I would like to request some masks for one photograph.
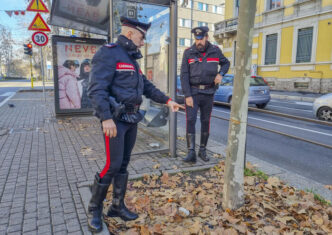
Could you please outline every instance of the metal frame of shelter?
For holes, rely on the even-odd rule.
[[[177,11],[178,13],[177,4],[177,0],[144,0],[140,1],[130,0],[126,0],[123,2],[134,3],[138,3],[168,7],[170,10],[170,24],[169,28],[170,36],[170,40],[168,58],[168,63],[169,67],[168,74],[168,86],[171,99],[175,100],[176,96],[176,87],[177,65]],[[103,18],[98,20],[100,22],[94,22],[90,19],[85,19],[84,15],[78,16],[71,15],[63,12],[63,9],[60,4],[60,0],[54,0],[52,6],[50,24],[57,26],[76,29],[78,30],[105,35],[105,22],[107,16],[103,11]],[[177,113],[169,112],[169,151],[172,157],[176,157],[177,124]],[[109,27],[108,34],[110,43],[113,41],[112,34],[113,36],[113,24],[111,18],[113,21],[113,0],[109,0]],[[101,2],[105,5],[106,0],[85,0],[88,5],[95,5]],[[168,149],[159,149],[161,150],[147,151],[143,153],[164,151]],[[99,24],[99,27],[93,27],[94,23]],[[69,3],[65,1],[64,4]]]

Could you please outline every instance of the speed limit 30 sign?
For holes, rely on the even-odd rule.
[[[32,36],[32,41],[38,46],[44,46],[48,43],[48,39],[47,35],[43,32],[35,32]]]

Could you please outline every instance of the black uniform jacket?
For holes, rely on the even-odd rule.
[[[93,106],[95,110],[95,114],[101,121],[109,119],[112,119],[112,115],[109,100],[109,96],[114,97],[117,102],[130,106],[142,104],[142,94],[156,102],[161,103],[166,103],[169,98],[153,85],[142,73],[136,60],[142,58],[142,55],[132,41],[121,35],[115,44],[106,44],[97,51],[92,60],[92,67],[89,80],[88,94]]]
[[[230,63],[226,57],[222,53],[219,47],[207,42],[208,43],[207,47],[205,51],[205,55],[198,51],[195,44],[187,49],[185,50],[182,62],[181,71],[181,84],[185,97],[189,97],[196,94],[200,93],[209,94],[214,94],[214,93],[218,87],[214,85],[214,79],[219,72],[222,76],[227,73],[230,65]],[[211,85],[204,89],[199,89],[197,85]],[[218,65],[221,65],[219,70]]]

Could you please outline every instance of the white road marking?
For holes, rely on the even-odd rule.
[[[277,103],[293,104],[303,105],[307,106],[311,106],[314,104],[310,102],[296,101],[289,101],[279,100],[271,99],[270,102]]]
[[[17,93],[15,92],[7,92],[5,93],[2,95],[0,96],[6,96],[8,95],[4,95],[4,94],[8,94],[9,95],[5,100],[0,103],[0,107],[3,105]]]
[[[263,119],[251,117],[248,116],[248,119],[251,119],[260,121],[273,124],[277,125],[291,128],[300,130],[314,133],[323,135],[330,136],[332,137],[332,134],[330,134],[322,132],[317,131],[304,128],[297,127],[285,124],[269,121]],[[214,109],[214,111],[220,112],[228,114],[231,112],[222,111]]]
[[[285,107],[281,106],[273,105],[268,104],[268,106],[282,108],[286,109],[295,110],[306,112],[310,112],[311,114],[312,110],[306,110],[294,108]]]

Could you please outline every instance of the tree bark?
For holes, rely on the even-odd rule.
[[[241,207],[244,203],[244,166],[246,138],[246,133],[248,109],[248,101],[250,77],[252,42],[253,31],[256,6],[256,0],[240,1],[239,12],[239,20],[237,38],[237,42],[233,92],[231,110],[230,121],[228,133],[228,141],[226,154],[225,177],[225,181],[223,191],[223,205],[224,209],[228,208],[233,210]]]

